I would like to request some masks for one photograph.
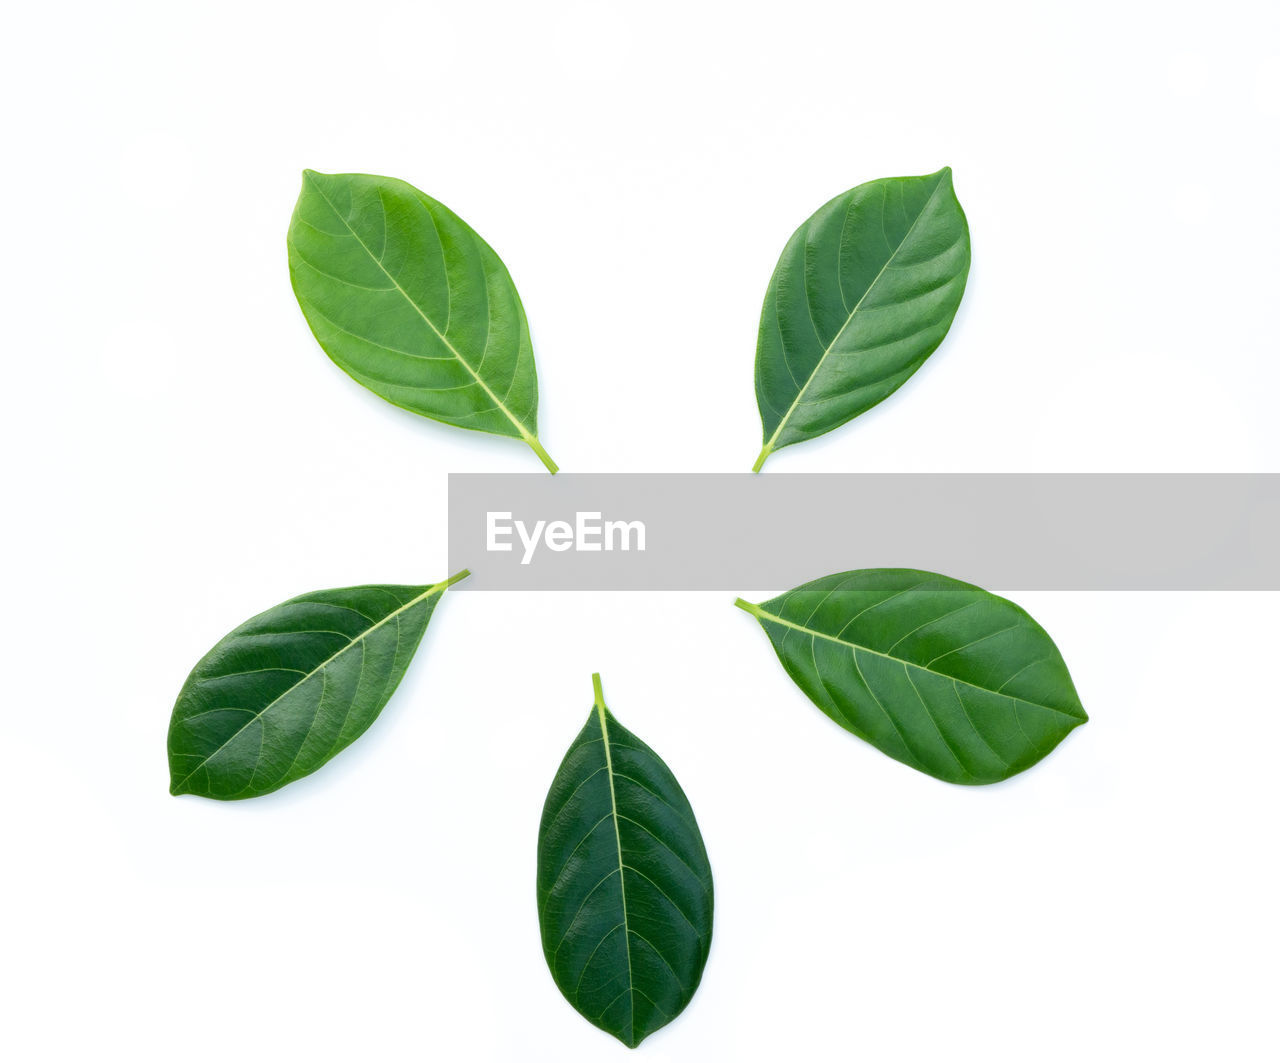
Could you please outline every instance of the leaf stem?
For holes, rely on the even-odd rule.
[[[469,569],[464,569],[435,585],[432,590],[438,589],[442,591],[456,583],[470,576]]]
[[[763,447],[752,468],[752,473],[759,473],[761,470],[767,457],[772,453],[772,446],[767,442]]]
[[[605,706],[600,673],[592,673],[593,692],[595,704],[600,707]]]
[[[760,607],[739,597],[734,600],[735,606],[746,611],[759,619],[761,612]]]
[[[527,435],[523,438],[543,463],[544,465],[553,475],[558,472],[558,467],[543,447],[538,439],[535,435]]]

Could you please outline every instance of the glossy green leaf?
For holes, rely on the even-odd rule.
[[[320,347],[352,378],[399,407],[459,427],[524,439],[553,474],[557,469],[537,439],[538,394],[534,356],[525,313],[511,277],[496,253],[452,211],[400,179],[359,174],[321,174],[307,169],[288,234],[290,272],[295,294]]]
[[[672,773],[654,751],[618,723],[605,705],[597,674],[594,705],[587,721],[562,762],[545,802],[539,838],[537,897],[544,952],[556,985],[583,1017],[631,1047],[673,1019],[690,1001],[700,981],[711,940],[713,905],[712,873],[693,811]]]
[[[979,588],[941,575],[909,569],[867,569],[823,577],[756,606],[740,599],[735,603],[759,619],[790,678],[833,720],[895,759],[945,781],[966,784],[994,783],[1027,769],[1052,751],[1071,730],[1088,720],[1063,659],[1049,635],[1020,606]]]
[[[467,575],[466,570],[434,586],[370,585],[319,591],[291,599],[248,620],[217,643],[192,670],[173,708],[168,737],[171,792],[227,800],[261,796],[313,772],[358,738],[372,724],[399,684],[444,590]]]
[[[883,401],[907,380],[942,342],[960,305],[969,269],[970,247],[967,222],[953,188],[950,168],[927,176],[882,179],[862,184],[825,204],[794,233],[784,250],[766,292],[758,337],[755,380],[764,441],[754,472],[774,450],[829,432]]]

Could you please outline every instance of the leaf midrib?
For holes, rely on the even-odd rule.
[[[906,233],[887,259],[848,315],[844,323],[827,346],[772,434],[764,446],[763,451],[766,455],[772,451],[781,433],[799,405],[803,396],[820,371],[827,358],[844,332],[849,326],[865,300],[874,289],[883,275],[910,238],[919,221],[930,207],[943,184],[940,179]]]
[[[608,733],[606,708],[597,677],[593,677],[596,687],[595,709],[601,731],[606,761],[606,770],[608,779],[617,853],[624,938],[627,961],[627,991],[631,993],[629,1015],[630,1041],[635,1041],[635,1008],[634,997],[635,989],[630,946],[630,934],[626,899],[625,866],[622,850],[619,818],[610,741]]]
[[[257,712],[212,752],[206,756],[175,786],[179,789],[185,786],[192,777],[227,747],[246,729],[261,719],[281,700],[325,669],[331,663],[377,629],[435,593],[443,590],[443,584],[435,584],[407,603],[399,607],[355,636],[344,646],[305,674]]]
[[[819,637],[857,651],[862,651],[953,682],[960,683],[972,689],[1059,714],[1082,723],[1081,717],[1069,711],[1007,693],[1001,690],[993,690],[957,676],[948,675],[902,657],[876,650],[870,647],[831,635],[785,619],[767,611],[762,606],[752,604],[749,609],[759,620],[767,620],[814,637]]]
[[[316,181],[308,177],[312,186],[331,209],[333,213],[406,301],[432,330],[457,361],[462,365],[495,405],[518,430],[526,443],[536,438],[528,430],[522,421],[518,419],[439,329],[423,309],[405,290],[363,240],[350,223],[338,210]]]

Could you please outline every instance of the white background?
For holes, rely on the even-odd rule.
[[[1273,3],[646,3],[258,3],[50,3],[9,14],[3,37],[5,251],[6,687],[0,775],[0,1055],[24,1060],[606,1060],[626,1053],[563,1002],[543,964],[534,904],[535,838],[546,786],[591,706],[589,672],[600,669],[615,713],[666,757],[696,807],[717,878],[716,938],[700,992],[685,1014],[639,1050],[655,1060],[1268,1060],[1276,1058],[1276,595],[1017,594],[1062,647],[1092,720],[1025,776],[989,789],[952,788],[894,763],[827,721],[788,681],[758,627],[723,594],[447,594],[405,683],[369,734],[318,774],[264,799],[228,804],[168,796],[164,738],[172,701],[190,666],[247,615],[311,588],[443,578],[446,472],[540,470],[520,443],[456,431],[396,410],[348,380],[315,346],[289,290],[284,236],[303,167],[399,175],[450,205],[500,251],[528,307],[539,363],[542,441],[566,471],[747,470],[760,447],[751,371],[760,298],[785,238],[815,207],[854,183],[950,165],[973,231],[974,263],[964,306],[945,345],[900,393],[851,426],[771,457],[767,471],[1280,471],[1275,293],[1280,288],[1277,9]]]

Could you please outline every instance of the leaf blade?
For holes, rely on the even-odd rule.
[[[671,771],[649,747],[619,724],[607,708],[595,675],[596,698],[586,723],[570,746],[547,795],[539,835],[537,895],[544,954],[556,984],[570,1004],[590,1022],[632,1047],[680,1013],[698,988],[710,944],[713,912],[712,872],[691,806]]]
[[[736,604],[758,618],[790,678],[834,721],[893,758],[944,781],[976,786],[1001,781],[1036,764],[1076,727],[1088,720],[1059,650],[1042,627],[1019,606],[972,585],[937,574],[907,569],[866,569],[816,579],[757,606],[739,599]]]
[[[362,385],[401,408],[454,426],[523,439],[553,473],[557,469],[537,439],[538,380],[525,311],[506,267],[490,246],[451,210],[404,181],[366,174],[322,174],[306,169],[288,235],[290,277],[297,300],[318,343],[341,369]]]
[[[970,253],[967,221],[953,190],[950,167],[930,175],[869,181],[829,201],[796,230],[783,251],[766,292],[757,341],[756,388],[764,441],[753,470],[758,472],[772,451],[829,432],[878,404],[899,388],[942,342],[959,307],[968,274]]]
[[[317,770],[362,735],[385,706],[405,673],[444,589],[465,576],[466,571],[432,586],[372,585],[313,592],[279,604],[236,627],[203,656],[186,680],[172,711],[167,743],[172,795],[189,794],[221,800],[236,800],[264,795]]]

